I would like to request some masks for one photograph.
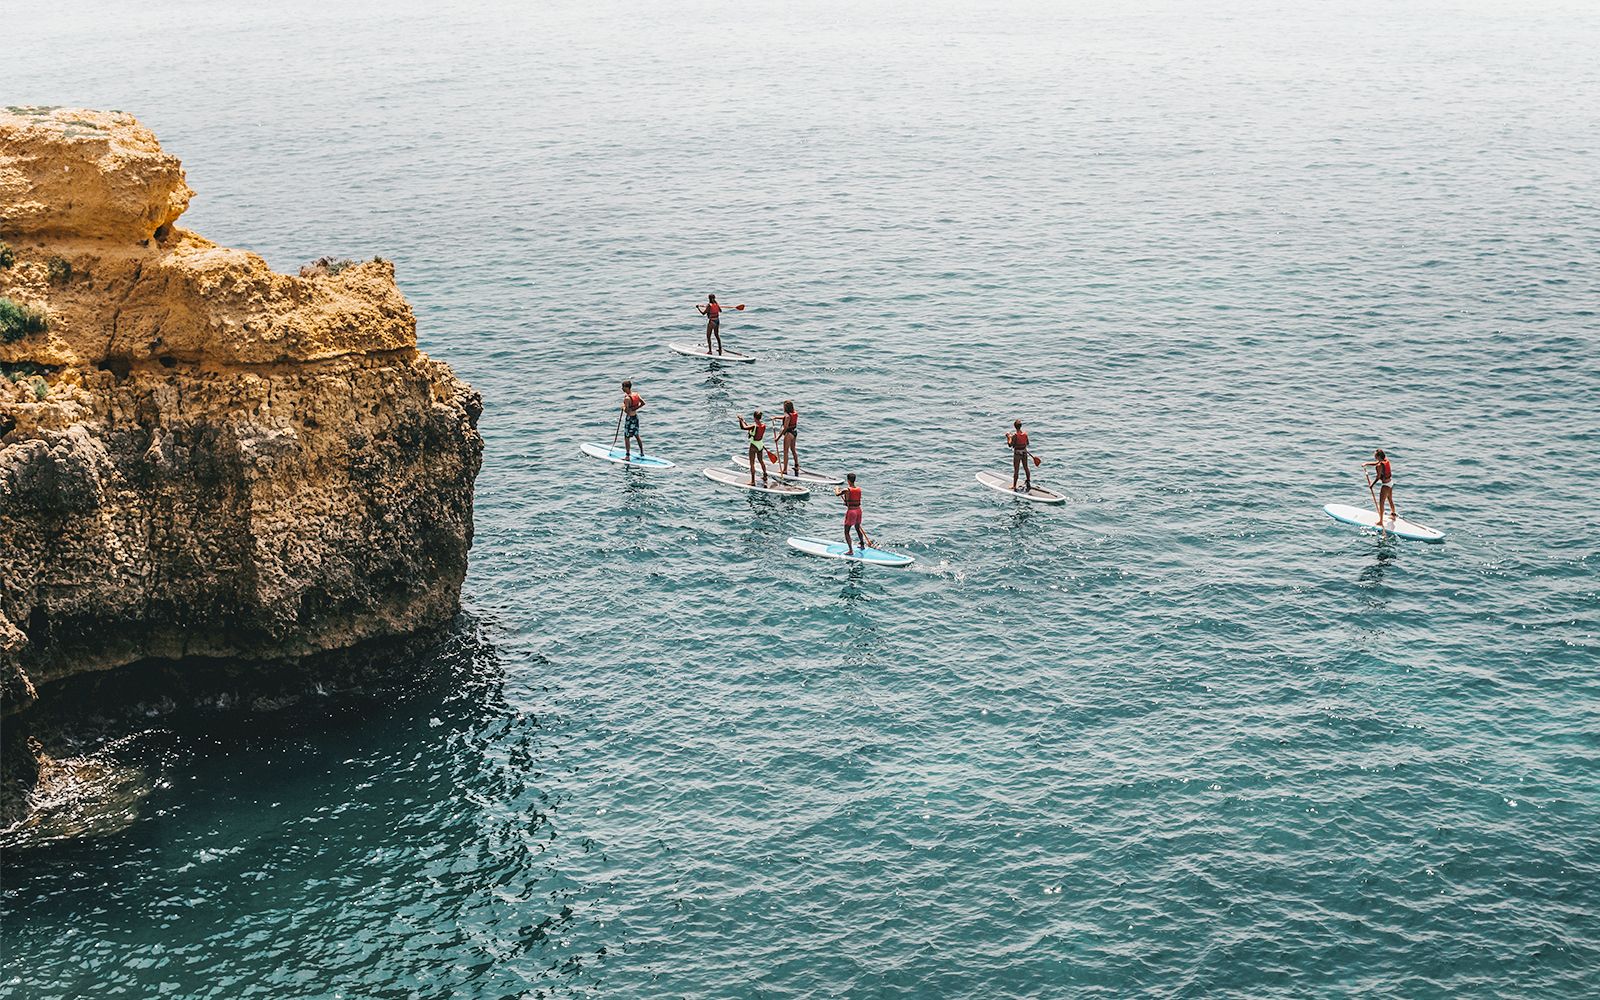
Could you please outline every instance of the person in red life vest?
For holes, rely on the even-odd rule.
[[[860,548],[864,550],[872,546],[871,540],[863,534],[861,505],[862,491],[856,484],[856,475],[850,472],[847,476],[847,485],[835,489],[835,494],[843,499],[845,504],[844,533],[847,549],[847,554],[854,555],[855,550],[852,546],[851,529],[854,528]]]
[[[1018,489],[1018,473],[1020,469],[1024,476],[1025,485],[1024,490],[1031,490],[1031,471],[1028,460],[1028,448],[1029,438],[1020,420],[1014,420],[1014,430],[1006,434],[1006,440],[1013,450],[1013,492]]]
[[[712,353],[712,338],[716,338],[715,354],[721,355],[723,351],[720,336],[720,314],[722,307],[718,304],[715,294],[709,294],[707,303],[696,308],[699,313],[707,317],[706,335],[707,353]]]
[[[751,474],[750,485],[755,486],[755,473],[759,463],[763,486],[768,485],[768,476],[764,451],[765,446],[764,439],[766,427],[762,419],[762,411],[757,410],[753,412],[753,423],[746,423],[743,417],[739,418],[739,428],[747,434],[748,458]]]
[[[623,381],[621,385],[623,394],[621,409],[624,418],[623,441],[625,448],[625,460],[631,461],[631,441],[637,440],[641,459],[646,455],[639,434],[639,424],[638,411],[644,407],[645,402],[640,395],[633,391],[631,381]]]
[[[1392,466],[1386,455],[1384,449],[1375,449],[1373,461],[1363,463],[1363,471],[1370,468],[1374,471],[1368,488],[1375,486],[1379,488],[1376,494],[1376,510],[1379,526],[1383,524],[1383,508],[1387,500],[1392,519],[1398,519],[1399,515],[1394,503],[1393,492],[1393,475]]]
[[[782,419],[778,433],[778,443],[780,447],[780,474],[787,475],[791,457],[793,462],[794,473],[797,477],[800,473],[796,442],[797,436],[798,414],[792,400],[784,400]]]

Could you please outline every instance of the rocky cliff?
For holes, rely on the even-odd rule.
[[[175,225],[192,196],[179,163],[131,116],[78,110],[14,108],[0,112],[0,552],[0,708],[13,818],[17,784],[32,780],[32,758],[19,749],[27,727],[18,714],[62,677],[150,660],[278,663],[440,626],[455,614],[472,536],[472,491],[481,456],[478,394],[416,348],[415,320],[386,261],[324,263],[294,276],[275,273],[254,253],[223,248]]]

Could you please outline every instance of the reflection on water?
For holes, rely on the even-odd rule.
[[[97,948],[109,925],[177,927],[175,938],[144,943],[140,954],[150,962],[174,961],[201,940],[206,967],[313,963],[324,975],[408,986],[408,994],[451,995],[464,981],[480,984],[482,996],[521,996],[545,983],[580,989],[604,962],[606,951],[569,942],[581,892],[566,873],[600,864],[592,838],[562,836],[570,768],[554,757],[546,724],[547,692],[505,682],[505,664],[477,621],[465,614],[448,633],[425,645],[355,669],[277,683],[193,684],[131,704],[103,703],[93,719],[71,718],[73,740],[133,729],[107,756],[162,759],[160,771],[88,761],[75,767],[81,809],[59,813],[5,853],[5,908],[30,920],[6,923],[8,949],[67,948],[92,992],[54,967],[23,963],[7,970],[7,986],[16,996],[150,995],[161,974]],[[525,655],[516,666],[523,676],[548,674],[542,663]],[[439,957],[456,948],[478,957],[468,969]],[[55,839],[68,825],[100,837]]]
[[[1378,540],[1375,546],[1375,561],[1362,569],[1358,578],[1360,586],[1369,587],[1381,585],[1390,569],[1396,564],[1399,543],[1391,536],[1384,539]]]
[[[447,697],[447,687],[468,677],[481,688],[494,655],[477,621],[463,614],[451,628],[429,637],[372,642],[355,650],[319,655],[300,662],[269,665],[211,661],[151,662],[69,678],[46,688],[36,707],[17,718],[43,746],[39,781],[30,796],[31,815],[0,834],[6,848],[36,847],[65,836],[114,834],[131,826],[154,791],[187,781],[186,769],[211,750],[229,751],[253,739],[303,738],[318,727],[358,724],[374,706],[427,705]]]

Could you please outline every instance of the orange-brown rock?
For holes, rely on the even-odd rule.
[[[478,394],[416,348],[415,319],[383,259],[295,276],[274,273],[256,254],[222,248],[174,225],[191,196],[179,163],[131,116],[85,111],[0,111],[0,235],[14,261],[0,272],[0,297],[44,316],[44,330],[0,327],[0,610],[0,710],[10,715],[68,675],[149,660],[222,659],[277,662],[438,627],[456,614],[472,532],[472,488],[481,458]]]
[[[104,239],[119,243],[139,243],[171,224],[186,210],[192,191],[187,187],[179,160],[162,150],[155,136],[128,114],[57,108],[0,110],[0,231],[22,238]]]

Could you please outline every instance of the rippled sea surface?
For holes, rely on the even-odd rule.
[[[419,318],[421,342],[484,393],[486,453],[463,619],[435,657],[397,663],[401,692],[265,710],[159,705],[107,754],[139,762],[155,785],[123,831],[7,853],[4,866],[4,992],[19,997],[440,997],[1591,996],[1600,991],[1600,516],[1600,14],[1588,3],[935,3],[183,4],[46,4],[13,13],[0,89],[8,101],[111,107],[137,113],[185,163],[197,197],[183,224],[289,270],[321,254],[392,257]],[[797,400],[807,461],[862,476],[869,532],[918,560],[908,571],[857,569],[791,552],[786,536],[837,532],[836,500],[753,500],[701,477],[741,447],[734,412]],[[1395,459],[1401,512],[1449,533],[1443,546],[1384,542],[1327,520],[1324,502],[1368,503],[1357,465],[1378,445]],[[1029,507],[974,483],[974,471],[1007,466],[1003,431],[1025,418],[1064,508]],[[579,443],[610,440],[620,378],[645,395],[644,441],[680,468],[639,475],[581,457]],[[715,371],[662,347],[693,336],[706,292],[750,307],[725,322],[728,345],[760,354],[757,366]]]

